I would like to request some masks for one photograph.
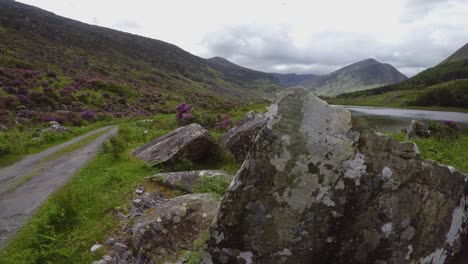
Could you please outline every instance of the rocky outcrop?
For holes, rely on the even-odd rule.
[[[198,124],[191,124],[177,129],[155,140],[136,149],[133,153],[139,158],[148,162],[153,166],[160,164],[173,164],[177,162],[188,160],[195,161],[203,159],[207,157],[215,146],[215,141],[209,132],[200,125]]]
[[[383,263],[448,263],[459,250],[466,231],[466,223],[468,218],[466,176],[452,168],[421,159],[416,145],[409,142],[398,143],[388,136],[377,134],[361,119],[352,117],[348,111],[340,107],[330,106],[301,87],[282,91],[267,113],[267,123],[257,137],[249,154],[220,204],[219,211],[212,226],[208,249],[213,263]]]
[[[62,133],[69,132],[69,130],[67,127],[63,126],[59,123],[55,121],[50,121],[49,123],[50,125],[51,126],[45,129],[41,130],[40,135],[42,135],[46,133]]]
[[[259,131],[263,126],[265,119],[264,115],[249,112],[244,118],[239,126],[235,127],[231,129],[222,136],[220,140],[222,146],[233,156],[236,161],[240,162],[244,161],[248,152],[252,146],[255,138]]]
[[[407,134],[408,138],[419,137],[427,137],[431,134],[430,133],[428,130],[427,125],[421,122],[414,120],[413,119],[406,129],[405,130],[406,134]]]
[[[200,237],[204,231],[206,232],[210,225],[216,212],[217,202],[210,194],[186,194],[172,199],[158,207],[156,207],[154,211],[144,214],[141,218],[137,219],[132,230],[133,234],[133,242],[134,250],[142,253],[156,263],[164,263],[169,260],[177,258],[182,249],[191,249],[193,245],[193,241]]]
[[[191,193],[195,192],[198,184],[200,180],[206,177],[221,177],[232,180],[233,176],[225,173],[225,172],[217,170],[200,170],[198,171],[185,171],[164,173],[160,173],[150,177],[150,179],[157,181],[161,185],[172,189],[176,189],[184,192]]]

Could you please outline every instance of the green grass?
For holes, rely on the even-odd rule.
[[[95,254],[90,253],[89,248],[95,243],[103,240],[119,225],[113,214],[113,208],[124,205],[126,201],[125,197],[129,197],[137,185],[144,181],[144,177],[151,175],[157,171],[149,167],[143,162],[132,157],[128,148],[119,160],[110,155],[102,153],[98,156],[69,181],[65,186],[51,196],[48,200],[38,211],[24,228],[7,246],[0,254],[0,263],[89,263],[99,258],[99,253]]]
[[[325,98],[326,102],[330,104],[340,105],[361,106],[384,107],[394,108],[409,109],[440,111],[468,112],[468,109],[464,108],[456,107],[427,106],[422,106],[410,105],[410,103],[416,99],[424,93],[420,90],[398,90],[376,95],[363,96],[355,97],[347,97]]]
[[[101,243],[108,237],[113,234],[120,224],[114,215],[115,207],[125,208],[129,203],[135,188],[146,181],[145,177],[161,172],[161,168],[157,169],[150,167],[145,163],[133,157],[131,152],[135,147],[148,142],[171,131],[180,125],[176,121],[173,114],[154,116],[150,122],[144,122],[140,120],[124,121],[119,125],[119,132],[115,139],[106,145],[96,158],[81,170],[47,200],[37,211],[19,234],[11,240],[4,250],[0,254],[0,263],[4,264],[31,263],[89,263],[100,258],[103,250],[94,253],[90,253],[90,247],[96,243]],[[180,169],[223,169],[229,172],[236,172],[240,165],[235,163],[230,156],[219,152],[214,152],[215,158],[199,163],[191,163],[183,164]],[[228,185],[227,181],[216,178],[203,181],[198,186],[199,190],[209,192],[219,196],[224,192]],[[206,239],[201,236],[200,243],[195,242],[193,251],[189,254],[189,260],[194,261],[200,257],[202,245]],[[238,110],[245,113],[248,109]]]
[[[193,248],[192,250],[183,252],[187,260],[187,264],[200,264],[203,259],[203,253],[205,249],[206,251],[206,242],[208,241],[209,237],[209,232],[206,230],[201,233],[201,234],[193,243]]]
[[[38,153],[46,149],[63,143],[71,139],[84,134],[101,127],[114,123],[116,120],[103,121],[92,123],[88,125],[79,127],[70,127],[70,132],[64,133],[46,133],[42,135],[38,135],[40,130],[46,127],[45,125],[37,127],[16,127],[13,129],[6,132],[0,132],[0,168],[10,165],[22,159],[27,155]]]
[[[465,158],[468,157],[468,135],[464,134],[465,135],[461,135],[456,139],[451,139],[441,140],[433,138],[415,138],[410,140],[416,143],[420,151],[423,158],[433,160],[443,164],[452,166],[464,173],[468,173],[468,160]],[[402,133],[391,134],[396,140],[401,141],[407,141],[406,135]]]
[[[77,142],[59,150],[55,152],[44,158],[43,162],[54,160],[64,155],[72,152],[90,143],[106,133],[111,129],[109,128],[98,132],[84,138]]]

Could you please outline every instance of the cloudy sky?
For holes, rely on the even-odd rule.
[[[468,0],[283,0],[118,0],[19,0],[21,2],[37,6],[63,16],[89,23],[133,33],[170,42],[198,56],[205,57],[221,56],[243,66],[267,72],[290,72],[324,74],[357,61],[372,57],[382,62],[390,63],[409,76],[436,64],[468,42]]]

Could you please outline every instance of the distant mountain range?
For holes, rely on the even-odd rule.
[[[288,87],[300,85],[314,92],[319,95],[326,96],[335,96],[347,92],[359,91],[401,82],[408,78],[390,64],[381,63],[374,59],[367,59],[362,61],[352,64],[325,75],[303,74],[287,73],[289,74],[271,73],[274,78],[269,79],[283,87]],[[216,57],[208,60],[216,67],[221,70],[229,70],[238,77],[243,79],[262,78],[267,79],[268,74],[248,69],[235,64],[223,58]]]
[[[449,57],[433,67],[427,69],[407,80],[400,83],[381,87],[369,90],[342,94],[336,99],[331,102],[341,104],[367,105],[384,106],[426,106],[457,107],[468,108],[468,44],[466,44]]]

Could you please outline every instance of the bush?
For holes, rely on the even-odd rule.
[[[220,196],[224,195],[228,188],[231,182],[231,179],[225,177],[220,175],[214,175],[212,176],[205,176],[200,178],[197,183],[195,187],[196,191],[202,193],[211,193],[217,195],[215,196]]]
[[[180,121],[181,123],[186,124],[187,124],[192,122],[194,118],[194,114],[191,112],[192,106],[193,105],[189,105],[184,102],[182,103],[180,103],[176,108],[176,119]]]
[[[120,158],[123,151],[126,147],[126,143],[124,139],[120,136],[116,135],[109,138],[108,142],[104,143],[102,147],[102,152],[106,154],[110,154],[114,159],[118,159]]]
[[[434,137],[440,140],[449,139],[454,139],[458,138],[461,134],[461,128],[456,122],[452,121],[444,121],[440,122],[433,122],[428,124],[428,130],[431,137]]]

